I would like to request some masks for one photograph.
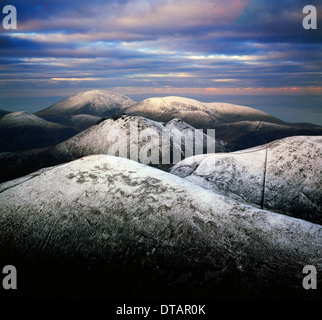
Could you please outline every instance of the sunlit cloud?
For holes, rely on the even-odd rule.
[[[97,78],[51,78],[51,80],[56,81],[98,81],[103,79]]]
[[[233,82],[238,81],[238,79],[213,79],[214,82]]]

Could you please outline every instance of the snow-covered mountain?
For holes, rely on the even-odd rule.
[[[192,99],[182,97],[168,96],[170,97],[156,98],[149,98],[131,106],[126,109],[127,114],[143,116],[158,121],[170,121],[173,117],[177,117],[197,128],[204,128],[206,129],[215,128],[215,123],[245,121],[263,121],[275,123],[282,123],[282,121],[266,113],[249,107],[225,103],[205,103]]]
[[[79,133],[75,136],[57,145],[52,151],[52,159],[60,159],[62,162],[74,160],[88,155],[99,154],[107,154],[116,155],[115,150],[110,148],[115,145],[116,139],[113,132],[118,132],[119,130],[125,134],[120,139],[125,139],[125,151],[119,150],[118,155],[147,164],[149,163],[149,159],[154,153],[156,161],[151,163],[156,165],[160,168],[168,168],[169,166],[162,166],[162,137],[171,144],[168,152],[177,152],[182,155],[178,161],[185,157],[185,151],[193,150],[193,142],[202,146],[201,153],[206,149],[207,140],[211,146],[215,146],[216,152],[227,152],[231,150],[230,144],[220,141],[208,136],[202,132],[195,129],[181,120],[176,118],[166,123],[157,122],[141,117],[124,115],[116,120],[108,119]],[[185,137],[189,132],[194,133],[194,141],[185,140],[183,148],[173,141],[181,141],[181,136]],[[130,152],[131,146],[137,149],[137,158],[131,156]],[[165,149],[165,155],[170,160],[169,155]],[[151,139],[147,136],[150,134],[155,138]],[[183,135],[184,130],[189,130]],[[174,139],[170,141],[170,135]],[[174,162],[168,162],[169,165]]]
[[[322,224],[322,170],[321,166],[322,150],[322,137],[316,136],[298,136],[282,139],[266,145],[227,154],[211,154],[188,158],[182,161],[172,168],[171,172],[190,181],[221,194],[268,209],[284,213],[316,223]]]
[[[168,121],[174,117],[178,117],[196,128],[216,129],[216,137],[221,140],[228,142],[234,143],[239,150],[263,144],[279,139],[290,136],[301,135],[322,135],[322,127],[316,126],[309,124],[288,124],[268,114],[250,107],[243,106],[225,103],[204,103],[196,100],[180,97],[166,97],[162,98],[152,98],[144,100],[127,108],[125,112],[131,115],[139,115],[157,121]]]
[[[91,90],[74,95],[55,104],[45,109],[35,113],[38,116],[51,121],[67,124],[71,116],[80,115],[84,115],[86,114],[92,116],[105,117],[109,117],[115,114],[123,112],[124,108],[128,107],[135,103],[135,101],[128,97],[123,95],[108,91],[102,90]]]
[[[179,177],[127,159],[103,155],[87,157],[0,185],[0,254],[3,261],[14,261],[21,270],[20,276],[24,285],[19,293],[26,297],[66,297],[134,298],[151,297],[166,298],[257,297],[292,298],[319,297],[318,290],[302,290],[303,266],[314,265],[321,272],[321,260],[322,226],[302,220],[260,209],[215,193]],[[322,279],[318,278],[318,288]]]
[[[15,112],[4,115],[0,120],[0,152],[7,151],[25,150],[35,148],[41,148],[47,146],[52,146],[62,141],[67,139],[76,134],[74,130],[65,126],[47,121],[31,114],[22,111],[20,112]]]

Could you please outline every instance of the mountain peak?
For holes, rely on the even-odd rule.
[[[62,100],[47,108],[36,113],[36,115],[43,117],[46,119],[56,118],[56,122],[60,118],[67,118],[74,115],[83,114],[87,114],[95,116],[101,116],[105,117],[112,116],[113,114],[122,112],[124,108],[128,107],[136,102],[128,97],[114,92],[102,90],[91,90],[89,91],[82,92]]]
[[[17,111],[19,112],[15,112],[9,113],[3,116],[0,121],[1,127],[6,127],[23,126],[27,127],[28,126],[44,126],[55,125],[52,123],[50,123],[33,114],[30,114],[24,111]]]

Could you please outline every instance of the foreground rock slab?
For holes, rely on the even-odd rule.
[[[174,175],[126,159],[103,155],[87,157],[0,185],[0,253],[2,260],[15,265],[21,276],[19,295],[31,297],[62,297],[163,298],[233,298],[237,297],[316,298],[320,292],[312,290],[308,292],[302,288],[303,266],[314,265],[321,271],[322,226],[260,209],[214,193]]]

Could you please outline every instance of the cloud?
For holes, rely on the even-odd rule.
[[[12,4],[16,5],[18,14],[18,31],[1,31],[0,36],[0,95],[17,95],[38,88],[49,94],[53,92],[74,92],[76,88],[124,88],[125,92],[138,92],[152,90],[156,93],[167,93],[230,94],[297,94],[302,93],[321,94],[322,72],[321,58],[322,46],[321,29],[307,31],[302,28],[302,0],[265,1],[261,0],[116,0],[69,1],[29,0],[19,1],[11,0]],[[321,4],[317,3],[318,12],[322,12]],[[322,24],[320,15],[318,25]]]
[[[66,2],[58,1],[34,1],[26,0],[22,3],[17,2],[17,10],[22,13],[20,21],[20,29],[27,31],[51,31],[64,30],[68,32],[87,31],[91,30],[100,32],[113,31],[133,31],[147,35],[155,33],[160,34],[171,31],[176,30],[176,32],[185,31],[188,29],[199,28],[203,26],[220,25],[224,23],[230,23],[234,21],[239,17],[247,3],[247,0],[155,0],[103,1],[93,1],[89,2],[71,1]]]

